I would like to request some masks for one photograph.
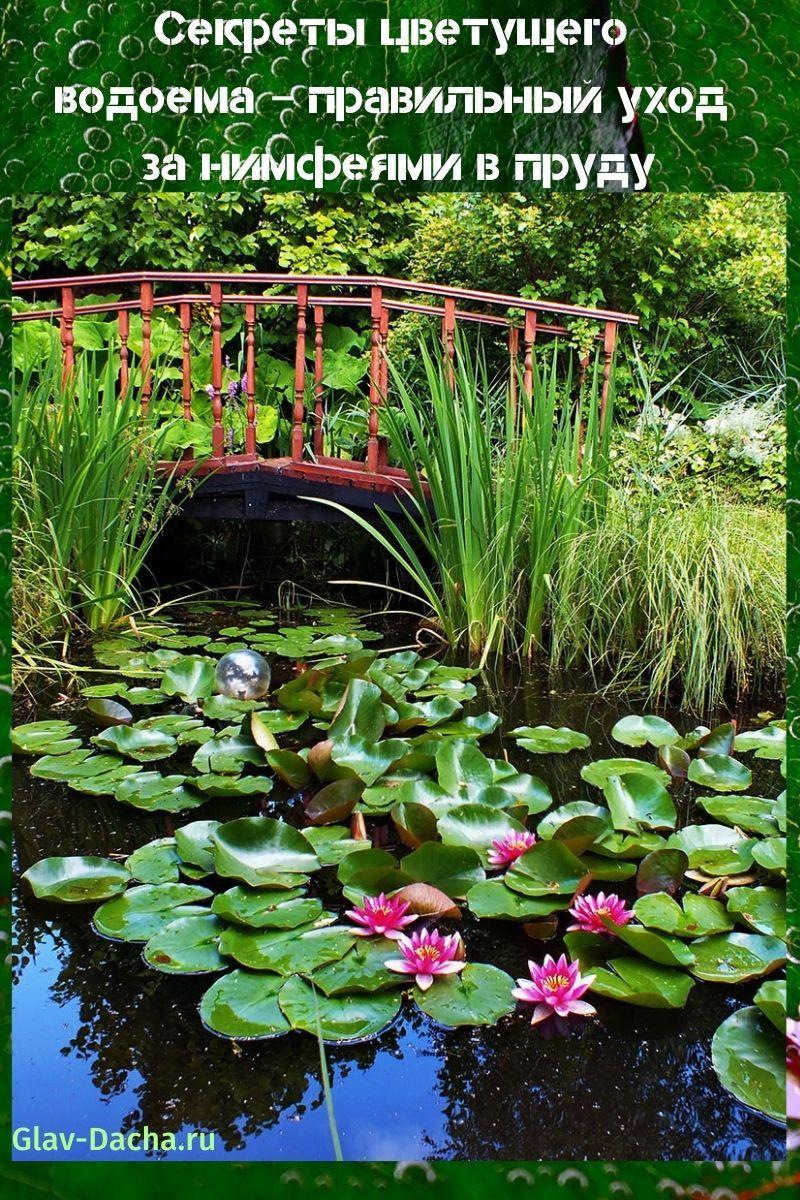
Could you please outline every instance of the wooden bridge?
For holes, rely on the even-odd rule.
[[[456,351],[456,330],[460,323],[487,327],[500,335],[509,366],[508,383],[513,398],[519,385],[531,393],[535,344],[541,339],[570,337],[564,321],[579,318],[594,323],[602,364],[601,412],[605,409],[619,325],[637,325],[637,317],[625,313],[389,277],[149,271],[56,278],[13,282],[12,293],[37,305],[13,312],[13,322],[58,321],[64,382],[71,377],[75,364],[75,327],[84,317],[115,313],[120,394],[127,392],[134,364],[138,367],[142,409],[147,411],[159,365],[152,348],[153,312],[164,308],[178,314],[182,342],[180,395],[184,419],[193,421],[196,386],[192,379],[192,330],[199,318],[209,333],[211,364],[211,454],[200,461],[189,448],[178,463],[163,463],[164,471],[192,472],[200,482],[186,508],[193,515],[254,519],[336,519],[335,511],[323,505],[307,503],[305,497],[334,499],[353,508],[400,511],[410,483],[404,471],[389,465],[389,448],[380,426],[380,409],[389,399],[389,356],[391,320],[398,314],[414,313],[440,321],[443,356],[452,364]],[[370,330],[365,458],[361,461],[325,453],[324,421],[329,390],[324,371],[325,329],[330,312],[342,309],[367,312]],[[273,457],[258,451],[256,423],[256,328],[268,312],[291,309],[294,329],[294,381],[289,454]],[[227,452],[223,346],[223,314],[228,305],[243,310],[243,397],[245,404],[244,447],[241,453]],[[129,346],[131,313],[141,317],[141,349],[138,357]],[[578,359],[579,383],[592,355]],[[105,292],[115,293],[109,300],[96,299]],[[81,292],[91,296],[81,304]]]

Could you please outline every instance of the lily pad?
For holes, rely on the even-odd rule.
[[[96,902],[120,894],[132,880],[126,867],[109,859],[95,856],[46,857],[32,865],[21,876],[37,898],[68,903]]]
[[[49,754],[40,758],[31,766],[30,773],[32,777],[54,781],[71,783],[75,779],[87,779],[106,774],[119,766],[119,759],[114,756],[93,754],[89,749],[74,749],[69,751],[53,755]]]
[[[78,749],[81,745],[81,739],[69,737],[76,729],[76,725],[64,720],[46,720],[16,726],[11,732],[12,747],[15,751],[26,754],[42,754],[58,756]]]
[[[287,980],[279,994],[279,1003],[292,1028],[306,1031],[317,1037],[319,1032],[324,1042],[342,1043],[362,1041],[379,1033],[394,1020],[400,1009],[400,993],[386,990],[377,993],[327,997],[306,981],[296,976]]]
[[[777,802],[768,798],[744,795],[698,796],[698,803],[711,816],[729,825],[767,837],[778,834],[779,829],[778,820],[779,814]]]
[[[488,711],[483,713],[464,717],[457,721],[450,721],[436,727],[436,734],[444,738],[454,738],[462,740],[478,740],[491,734],[497,729],[500,723],[500,717],[496,714]]]
[[[465,897],[470,888],[486,877],[476,852],[469,847],[427,842],[404,857],[401,864],[401,870],[409,882],[429,883],[453,899],[459,899]]]
[[[130,942],[145,942],[178,917],[208,913],[208,908],[200,908],[200,902],[208,899],[213,894],[207,889],[197,885],[181,883],[167,883],[158,885],[147,884],[130,888],[124,893],[100,906],[94,914],[93,925],[97,933],[109,939]]]
[[[216,870],[219,875],[240,880],[254,887],[292,888],[302,882],[307,875],[319,869],[320,863],[308,842],[301,833],[284,822],[263,816],[241,818],[224,824],[212,834]]]
[[[610,812],[603,807],[586,801],[573,801],[559,807],[542,818],[537,828],[537,837],[544,840],[556,840],[561,842],[577,855],[581,855],[601,837],[611,829]]]
[[[203,915],[181,916],[165,925],[146,942],[142,954],[144,961],[151,967],[164,973],[192,975],[212,973],[226,969],[228,965],[217,949],[217,942],[225,926],[212,914],[208,913]]]
[[[114,700],[106,698],[90,698],[87,704],[87,709],[101,724],[109,726],[122,725],[130,725],[133,721],[133,714],[128,708]]]
[[[523,726],[513,729],[509,736],[516,738],[521,748],[536,754],[565,754],[577,749],[584,749],[590,745],[590,739],[586,734],[564,727],[555,728],[546,724],[533,727]]]
[[[469,803],[454,807],[438,818],[438,829],[443,843],[450,845],[470,847],[477,853],[484,867],[490,866],[489,855],[494,840],[498,840],[511,833],[525,833],[525,826],[512,818],[505,812],[483,804]]]
[[[393,856],[386,851],[378,849],[369,849],[356,855],[349,856],[342,861],[338,868],[337,875],[346,897],[353,902],[358,902],[366,895],[374,896],[383,892],[387,894],[396,891],[407,884],[413,882],[401,869]]]
[[[603,935],[575,932],[565,934],[564,943],[572,960],[579,962],[582,972],[594,975],[590,990],[604,996],[640,1007],[659,1009],[675,1009],[684,1007],[695,981],[683,971],[647,960],[637,955],[618,957],[616,943]]]
[[[676,809],[673,801],[663,784],[639,772],[632,772],[621,776],[612,774],[603,786],[603,793],[607,801],[615,829],[635,833],[642,828],[651,829],[674,829],[677,818]]]
[[[327,996],[366,992],[370,993],[389,988],[402,987],[408,984],[408,978],[386,968],[385,964],[387,960],[397,957],[397,943],[386,937],[361,938],[340,958],[315,971],[312,977],[313,984]]]
[[[307,820],[315,825],[333,824],[347,818],[352,812],[364,789],[363,783],[359,779],[347,778],[330,782],[317,791],[306,804],[305,811]]]
[[[508,974],[493,965],[469,962],[461,973],[435,979],[428,991],[414,987],[413,997],[419,1008],[439,1023],[448,1027],[493,1025],[515,1009],[515,1000],[511,993],[515,982]]]
[[[141,772],[117,784],[114,794],[118,801],[146,811],[164,811],[176,813],[198,807],[206,802],[206,798],[187,786],[187,777],[180,775],[163,776],[158,772]]]
[[[214,897],[211,908],[213,912],[223,920],[254,929],[277,929],[290,930],[313,923],[322,917],[324,910],[320,899],[305,897],[302,889],[281,890],[250,889],[239,885]]]
[[[197,656],[185,656],[172,663],[165,672],[161,684],[161,690],[167,695],[177,695],[187,703],[192,703],[211,696],[216,690],[215,678],[216,664],[213,659]]]
[[[679,740],[680,734],[669,721],[654,715],[629,715],[617,721],[610,732],[614,739],[627,746],[638,747],[648,744],[657,748],[672,745]]]
[[[536,920],[563,909],[571,902],[569,898],[558,896],[527,896],[514,891],[505,885],[502,879],[485,881],[472,887],[467,894],[466,900],[468,908],[478,919],[499,919],[523,922]]]
[[[744,791],[752,784],[752,773],[747,767],[728,755],[714,754],[694,759],[688,769],[689,782],[721,792],[733,792]]]
[[[736,874],[746,871],[752,864],[755,841],[726,826],[708,824],[689,826],[670,836],[668,844],[682,850],[688,855],[690,868],[694,870],[700,869],[710,875],[721,876]]]
[[[782,874],[786,874],[787,864],[786,837],[771,837],[754,843],[752,850],[752,859],[767,871]]]
[[[175,830],[175,843],[177,852],[182,862],[198,867],[208,874],[214,870],[214,848],[211,839],[221,823],[215,820],[196,820]]]
[[[604,923],[614,935],[636,953],[647,959],[664,966],[679,968],[692,966],[695,958],[693,951],[687,944],[676,937],[658,933],[637,925],[617,925],[612,921],[604,919]]]
[[[175,737],[157,730],[123,725],[114,725],[92,738],[92,743],[105,750],[110,750],[141,763],[156,761],[170,756],[178,749]]]
[[[770,724],[761,729],[741,733],[736,736],[734,746],[736,750],[745,752],[755,750],[755,758],[780,761],[786,753],[786,730],[778,726]]]
[[[216,980],[202,997],[199,1008],[202,1023],[210,1032],[238,1041],[257,1040],[277,1037],[289,1032],[291,1028],[278,1003],[278,993],[285,982],[285,977],[264,972],[253,972],[237,969]]]
[[[426,841],[436,840],[438,836],[437,818],[430,808],[420,803],[408,802],[402,802],[395,805],[391,810],[391,815],[399,837],[403,844],[413,849],[419,846]]]
[[[591,785],[603,789],[612,777],[626,778],[641,775],[665,787],[671,780],[669,774],[656,765],[639,759],[618,757],[593,761],[581,768],[581,778]]]
[[[768,980],[759,987],[754,997],[754,1003],[781,1034],[785,1037],[786,1029],[787,1005],[787,980]]]
[[[264,767],[266,761],[264,751],[255,743],[249,733],[239,732],[234,734],[222,733],[204,742],[195,753],[192,759],[192,764],[200,773],[238,775],[246,763]]]
[[[733,930],[733,922],[724,905],[718,900],[708,896],[685,893],[681,905],[671,896],[662,892],[643,896],[634,904],[634,913],[638,921],[648,928],[654,928],[679,937],[695,938]]]
[[[712,1040],[712,1062],[720,1081],[739,1101],[777,1121],[786,1121],[785,1054],[784,1040],[758,1008],[751,1006],[737,1010],[719,1026]]]
[[[688,855],[681,849],[664,847],[656,850],[647,855],[640,864],[637,873],[637,891],[639,895],[662,892],[674,893],[682,882],[686,871],[689,867]]]
[[[564,845],[556,841],[540,841],[518,858],[503,878],[508,887],[527,896],[573,895],[588,874],[583,862]]]
[[[699,939],[693,945],[695,962],[691,970],[696,977],[711,982],[734,984],[769,975],[786,963],[786,947],[780,939],[756,934],[732,932]]]
[[[332,739],[331,758],[339,766],[353,772],[365,785],[370,786],[374,784],[400,759],[408,752],[408,743],[402,739],[390,738],[374,742],[364,737],[355,735],[344,739]]]
[[[180,858],[177,852],[175,838],[160,838],[145,844],[133,852],[125,861],[125,865],[133,878],[144,884],[160,884],[179,881],[180,875],[179,868]]]
[[[436,752],[436,768],[439,785],[450,795],[461,797],[465,800],[474,798],[477,792],[493,783],[494,779],[491,763],[486,757],[473,743],[460,739],[454,739],[443,742]]]
[[[227,799],[242,796],[265,796],[271,792],[273,785],[272,779],[262,775],[253,775],[241,776],[209,773],[191,777],[191,786],[206,797],[212,798]]]
[[[296,974],[308,975],[319,967],[342,957],[356,942],[352,928],[318,922],[318,924],[286,930],[259,930],[227,927],[219,939],[220,952],[234,959],[242,965],[251,969],[272,971],[285,976]]]
[[[280,749],[266,752],[267,762],[276,775],[295,790],[300,790],[306,786],[310,778],[310,771],[307,763],[299,754],[292,750]]]
[[[345,858],[354,853],[363,853],[371,849],[371,841],[367,838],[352,838],[346,826],[327,826],[308,827],[300,831],[311,845],[322,866],[337,866]]]
[[[783,890],[765,886],[731,888],[727,894],[727,906],[729,914],[738,918],[756,932],[786,940],[787,927],[786,895]]]

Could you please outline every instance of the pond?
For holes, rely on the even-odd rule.
[[[711,1041],[722,1021],[751,1002],[763,979],[730,986],[696,981],[683,1008],[656,1010],[590,994],[598,1017],[530,1026],[531,1006],[519,1004],[494,1024],[447,1029],[407,999],[383,1032],[359,1043],[325,1045],[336,1131],[345,1160],[779,1159],[785,1155],[783,1127],[741,1103],[721,1085],[711,1060]],[[204,1029],[196,1009],[216,975],[171,975],[145,965],[141,944],[103,940],[92,929],[92,905],[61,905],[35,899],[27,887],[17,887],[15,922],[14,1125],[87,1134],[90,1128],[127,1132],[143,1129],[175,1133],[178,1148],[171,1156],[184,1160],[329,1160],[335,1153],[317,1038],[297,1031],[263,1041],[231,1040]],[[653,747],[622,748],[610,730],[635,704],[563,684],[555,691],[537,670],[506,666],[505,672],[486,672],[474,679],[477,695],[463,703],[463,714],[498,713],[498,728],[480,740],[481,752],[543,779],[558,804],[600,797],[580,776],[587,763],[620,755],[656,761]],[[109,796],[78,793],[63,782],[31,777],[31,757],[15,756],[16,865],[20,873],[49,855],[96,855],[118,859],[198,818],[227,822],[261,812],[302,825],[303,803],[287,784],[279,784],[270,795],[213,799],[197,811],[177,813],[140,811]],[[550,941],[528,936],[520,922],[477,919],[461,900],[462,919],[437,922],[447,933],[460,929],[470,962],[491,963],[515,979],[527,974],[527,960],[563,952],[564,919]],[[218,650],[236,645],[232,613],[198,605],[173,622],[201,644],[178,652],[202,656],[209,636]],[[516,727],[543,725],[582,731],[591,744],[564,754],[532,753],[508,735]],[[56,705],[46,696],[39,709],[21,720],[68,719],[86,739],[100,731],[82,699]],[[748,756],[752,795],[774,797],[783,786],[776,761]],[[97,1134],[94,1149],[84,1140],[49,1156],[64,1159],[139,1158],[139,1149],[113,1151]],[[339,916],[347,907],[330,867],[316,874],[308,888]],[[373,616],[362,627],[382,633],[381,650],[409,645],[409,629]],[[690,784],[677,789],[678,824],[713,820],[697,806],[697,789]],[[303,657],[302,638],[287,656],[271,655],[274,689],[298,676],[293,658]],[[377,846],[397,849],[393,826],[385,816],[367,822]],[[281,747],[313,744],[321,735],[307,725],[277,736]],[[139,708],[123,695],[138,719],[162,712],[189,711],[179,699]],[[107,684],[131,667],[119,646],[115,665],[88,682]],[[599,884],[635,902],[634,880]],[[755,708],[735,713],[741,729],[764,723]],[[263,637],[255,608],[234,617],[252,631]],[[681,732],[692,727],[685,714],[663,713]],[[190,1131],[214,1134],[186,1149]],[[211,890],[222,891],[236,880],[214,881]],[[17,1159],[38,1157],[20,1148]]]

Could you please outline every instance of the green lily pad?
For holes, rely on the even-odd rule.
[[[679,740],[680,734],[669,721],[654,715],[631,715],[617,720],[610,733],[614,739],[627,746],[638,747],[648,744],[657,748],[672,745]]]
[[[760,866],[768,871],[782,874],[786,874],[787,864],[786,837],[771,837],[754,843],[752,850],[752,858]]]
[[[303,882],[307,875],[319,869],[320,862],[310,845],[300,832],[282,821],[262,816],[241,818],[224,824],[212,834],[216,872],[223,877],[237,879],[253,887],[291,888]]]
[[[181,735],[188,735],[205,728],[202,721],[198,718],[178,713],[164,713],[144,718],[136,722],[135,729],[154,730],[175,737],[177,741]],[[179,740],[179,744],[188,744],[192,739],[184,736],[183,742]]]
[[[405,882],[429,883],[452,899],[459,899],[465,897],[470,888],[486,877],[476,852],[469,847],[427,842],[402,858],[401,871],[406,877]]]
[[[786,753],[786,730],[778,726],[770,724],[761,729],[741,733],[736,736],[734,743],[735,749],[745,752],[755,750],[755,758],[780,761]]]
[[[414,1000],[422,1011],[442,1025],[449,1027],[494,1025],[503,1017],[514,1011],[516,1003],[512,993],[515,981],[503,971],[492,965],[480,963],[468,963],[461,973],[436,978],[430,988],[424,992],[416,986],[413,991]]]
[[[738,918],[756,932],[786,940],[787,930],[786,894],[783,890],[765,886],[739,887],[728,890],[727,895],[727,906],[729,914]]]
[[[406,986],[409,978],[385,967],[386,960],[398,957],[397,943],[391,939],[380,937],[358,938],[355,944],[340,958],[313,972],[312,983],[327,996],[366,992],[371,993],[385,989]]]
[[[168,924],[180,916],[201,915],[208,912],[208,908],[200,908],[200,902],[208,899],[213,894],[207,889],[197,885],[181,883],[166,883],[157,885],[147,884],[130,888],[122,894],[100,906],[93,915],[93,927],[98,934],[109,939],[130,942],[146,942]]]
[[[394,703],[399,718],[392,724],[399,733],[418,727],[429,727],[438,725],[451,719],[461,708],[461,703],[445,696],[438,696],[429,700],[410,703],[400,699]]]
[[[581,855],[601,837],[611,829],[610,812],[603,807],[586,801],[575,801],[568,803],[545,815],[539,823],[536,831],[537,837],[543,840],[556,840],[561,842],[576,855]]]
[[[310,777],[310,770],[305,760],[295,751],[280,748],[276,750],[266,752],[267,762],[276,775],[295,790],[300,790],[308,784]]]
[[[325,826],[304,828],[301,833],[312,846],[322,866],[337,866],[345,858],[354,853],[364,853],[371,848],[371,840],[364,838],[359,839],[351,837],[348,829],[343,826],[329,826]]]
[[[564,942],[571,959],[579,963],[582,973],[594,975],[590,990],[604,996],[640,1007],[659,1009],[675,1009],[684,1007],[695,981],[682,970],[661,965],[638,956],[616,957],[617,945],[605,936],[579,932],[565,934]]]
[[[128,708],[114,700],[106,698],[90,698],[87,704],[87,709],[101,724],[109,726],[122,725],[130,725],[133,721],[133,714]]]
[[[342,957],[355,943],[356,939],[351,927],[328,924],[329,917],[326,913],[316,924],[285,930],[268,929],[264,930],[245,929],[231,926],[225,929],[219,940],[220,951],[249,969],[271,971],[286,976],[297,974],[308,975],[319,967]]]
[[[635,952],[645,958],[663,966],[679,968],[692,966],[695,959],[693,951],[686,943],[675,937],[658,933],[644,927],[633,925],[615,925],[613,921],[604,919],[604,923],[615,936]]]
[[[306,818],[313,824],[322,826],[346,819],[352,812],[364,789],[361,780],[353,778],[346,778],[330,782],[317,791],[305,805]]]
[[[720,1081],[739,1101],[777,1121],[786,1121],[785,1066],[785,1049],[783,1036],[777,1032],[757,1007],[751,1006],[737,1010],[719,1026],[712,1040],[712,1062]]]
[[[674,829],[677,815],[673,800],[662,783],[639,772],[632,772],[621,776],[611,774],[602,788],[615,829],[636,833],[640,828],[655,829]]]
[[[228,964],[218,951],[217,942],[225,927],[211,912],[206,914],[179,917],[165,925],[146,942],[142,952],[143,959],[152,968],[170,974],[182,974],[191,975],[212,973],[226,969]]]
[[[696,977],[711,982],[734,984],[769,975],[786,963],[786,947],[780,939],[756,934],[733,932],[715,935],[694,941],[695,962],[691,970]]]
[[[426,841],[438,840],[438,831],[437,818],[430,808],[422,804],[411,802],[402,802],[395,805],[391,810],[391,815],[399,837],[403,844],[411,848],[416,848]]]
[[[351,771],[367,786],[375,784],[408,750],[408,743],[402,739],[392,738],[381,740],[373,743],[369,739],[356,735],[343,739],[334,739],[330,757],[339,766]]]
[[[164,699],[164,694],[160,689],[141,686],[125,687],[123,685],[123,689],[117,693],[119,695],[130,703],[136,706],[150,706],[163,703]]]
[[[462,740],[478,740],[491,734],[497,729],[500,723],[500,717],[496,714],[488,711],[483,713],[464,717],[457,721],[450,721],[436,727],[436,734],[444,738],[454,738]]]
[[[237,969],[216,980],[204,994],[198,1008],[202,1023],[211,1032],[237,1041],[256,1040],[278,1037],[289,1032],[291,1028],[278,1003],[278,993],[285,982],[284,977],[263,972],[253,972]]]
[[[580,857],[586,872],[591,874],[593,880],[597,881],[619,883],[632,878],[636,873],[636,864],[631,861],[604,857],[591,853],[584,852]]]
[[[572,895],[588,874],[584,864],[563,844],[556,841],[540,841],[518,859],[506,873],[504,880],[508,887],[527,896]]]
[[[125,779],[116,786],[114,794],[117,800],[133,807],[147,811],[181,812],[198,807],[206,802],[206,798],[186,786],[189,781],[182,775],[163,776],[157,771],[140,773]]]
[[[210,697],[216,690],[215,678],[216,664],[212,659],[196,656],[185,656],[172,663],[165,672],[161,684],[161,690],[167,695],[177,695],[187,703],[191,703]]]
[[[435,761],[439,785],[450,795],[461,797],[465,800],[474,798],[478,791],[494,783],[494,776],[491,764],[484,754],[471,742],[460,739],[445,740],[436,751]]]
[[[264,752],[253,740],[249,733],[239,732],[232,735],[224,732],[204,742],[195,753],[192,759],[192,765],[201,773],[239,775],[246,763],[264,767],[266,761]]]
[[[581,767],[581,778],[591,785],[603,789],[612,777],[626,778],[641,775],[665,787],[670,781],[669,774],[654,764],[639,759],[618,757],[614,758],[596,760]]]
[[[273,785],[272,779],[262,775],[254,775],[242,776],[210,773],[191,777],[191,786],[206,797],[224,799],[246,796],[265,796],[271,792]]]
[[[40,754],[58,756],[78,749],[81,745],[81,739],[69,737],[76,729],[76,725],[64,720],[46,720],[16,726],[11,732],[12,747],[15,751],[26,754]]]
[[[785,1037],[786,1029],[787,1007],[787,980],[767,980],[759,988],[754,997],[754,1003],[781,1034]]]
[[[378,849],[369,849],[356,855],[347,856],[340,864],[337,871],[337,877],[343,888],[344,894],[351,901],[358,902],[366,895],[375,896],[382,892],[388,894],[414,881],[402,871],[394,857],[386,851]]]
[[[126,867],[106,858],[94,856],[72,856],[68,857],[50,857],[39,860],[20,876],[28,884],[36,898],[69,903],[96,902],[118,894],[124,890],[132,879]]]
[[[214,897],[211,908],[213,912],[223,920],[254,929],[279,929],[290,930],[316,922],[323,916],[324,909],[321,900],[305,897],[302,889],[280,890],[250,889],[240,885]]]
[[[125,763],[116,758],[116,764],[113,768],[93,776],[72,776],[69,780],[69,787],[73,790],[83,794],[95,796],[107,795],[111,796],[115,795],[116,789],[120,782],[140,773],[143,767],[139,764]],[[86,762],[95,762],[94,758]]]
[[[491,793],[491,803],[497,804],[499,793],[504,793],[501,807],[517,808],[524,806],[529,816],[546,811],[553,803],[552,793],[546,783],[537,776],[518,771],[500,759],[503,769],[501,773],[498,769],[498,760],[490,760],[493,773],[493,782],[489,789],[481,789],[470,798],[479,803],[489,802],[489,793]]]
[[[779,814],[777,801],[762,797],[743,795],[698,796],[698,803],[709,815],[729,825],[738,827],[743,830],[767,837],[777,834],[779,830],[778,819]]]
[[[699,757],[722,756],[726,757],[730,755],[734,745],[735,735],[735,726],[733,722],[727,722],[703,733],[693,743]]]
[[[707,896],[688,893],[683,897],[682,906],[670,895],[663,892],[642,896],[634,905],[635,918],[644,925],[679,937],[692,938],[730,931],[733,927],[733,922],[724,905],[718,900]]]
[[[293,1028],[306,1031],[315,1036],[320,1034],[324,1042],[353,1042],[362,1041],[379,1033],[396,1018],[402,1000],[399,993],[387,990],[376,993],[328,997],[318,991],[308,982],[298,977],[287,979],[279,994],[279,1005]]]
[[[175,843],[177,852],[182,862],[200,868],[206,873],[211,873],[214,869],[214,850],[212,836],[220,826],[221,822],[214,820],[197,820],[175,829]]]
[[[613,830],[601,835],[593,845],[592,850],[594,854],[615,859],[626,859],[638,860],[666,845],[665,839],[655,832],[644,830],[631,834],[624,834]]]
[[[141,763],[156,761],[170,756],[178,749],[175,737],[155,729],[146,729],[133,726],[117,725],[106,729],[101,733],[92,738],[92,743],[104,750],[110,750]]]
[[[755,842],[727,826],[707,824],[689,826],[670,836],[668,845],[682,850],[688,855],[690,868],[694,870],[700,869],[711,875],[722,876],[742,873],[752,865]]]
[[[367,743],[379,741],[383,733],[386,723],[385,709],[380,690],[375,684],[355,677],[349,683],[338,711],[329,727],[328,737],[335,742],[345,742],[352,738],[358,738]]]
[[[752,773],[747,767],[728,755],[714,754],[694,759],[688,768],[688,778],[690,782],[720,792],[733,792],[744,791],[752,784]]]
[[[489,855],[494,840],[498,840],[511,833],[525,833],[525,826],[501,810],[482,804],[468,803],[453,808],[438,818],[438,828],[443,844],[470,847],[476,852],[484,867],[490,866]]]
[[[523,922],[535,921],[567,907],[570,902],[570,898],[558,896],[526,896],[512,890],[506,886],[502,879],[484,881],[472,887],[467,894],[466,901],[471,912],[479,919],[499,919]]]
[[[71,783],[74,779],[85,779],[99,776],[115,769],[119,764],[119,759],[109,755],[95,755],[88,749],[74,749],[67,752],[42,756],[31,766],[30,773],[32,777],[54,781]]]
[[[516,738],[520,747],[534,754],[565,754],[577,749],[584,749],[590,745],[590,739],[587,735],[563,726],[558,728],[547,725],[540,725],[535,727],[525,726],[517,727],[511,731],[509,736]]]
[[[180,858],[177,852],[175,838],[160,838],[147,843],[136,850],[126,859],[125,865],[133,878],[144,884],[160,884],[179,881],[180,875],[179,868]]]

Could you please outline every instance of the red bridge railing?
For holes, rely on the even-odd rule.
[[[85,315],[117,313],[120,393],[125,393],[130,384],[131,356],[129,345],[131,311],[139,314],[143,325],[140,361],[142,408],[146,410],[153,392],[152,315],[157,308],[174,308],[179,316],[182,341],[181,392],[184,418],[193,419],[192,355],[190,338],[196,307],[210,308],[212,420],[212,464],[257,462],[255,389],[256,381],[255,330],[264,310],[287,306],[295,312],[294,392],[290,462],[298,464],[304,460],[309,417],[313,461],[377,475],[400,475],[387,465],[387,446],[380,434],[380,409],[389,391],[388,347],[391,319],[397,313],[415,313],[440,319],[443,354],[452,365],[456,351],[456,329],[460,323],[494,326],[505,330],[513,399],[519,380],[530,395],[532,387],[534,352],[538,338],[567,338],[571,332],[561,321],[578,317],[596,324],[603,369],[601,409],[604,414],[619,325],[637,325],[638,317],[621,312],[380,276],[289,275],[285,274],[151,271],[78,276],[13,282],[12,293],[37,301],[55,293],[56,304],[13,312],[14,322],[58,320],[65,382],[75,366],[74,326]],[[360,464],[323,455],[325,386],[323,362],[326,318],[332,309],[364,309],[369,311],[370,339],[366,460]],[[225,455],[222,316],[225,306],[244,308],[245,416],[244,455]],[[79,304],[80,292],[102,293],[104,289],[134,293],[127,298]],[[312,410],[306,413],[307,350],[313,345]],[[580,379],[590,360],[587,354],[578,361]]]

